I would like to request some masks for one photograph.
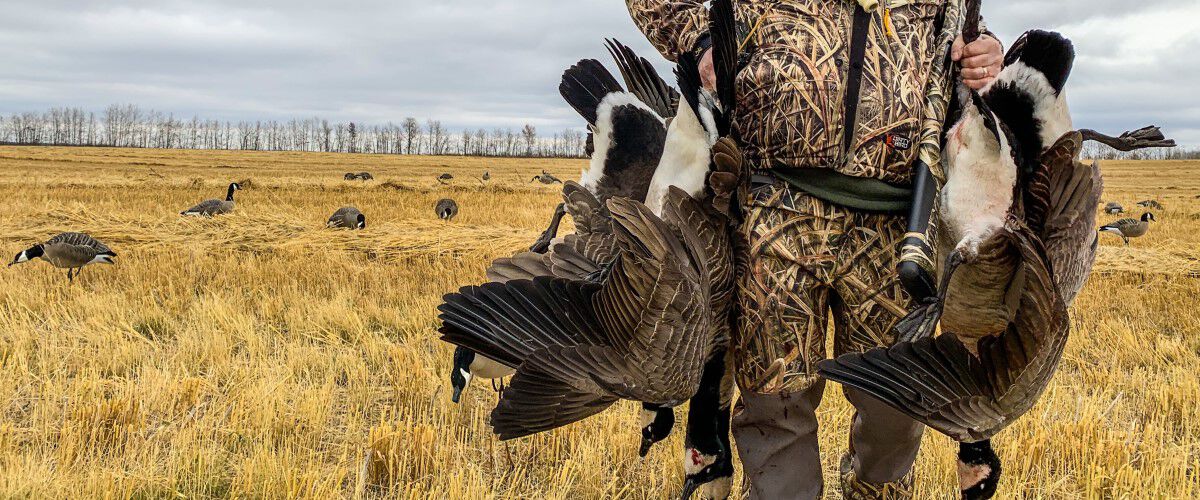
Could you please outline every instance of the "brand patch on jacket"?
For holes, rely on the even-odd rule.
[[[908,138],[891,134],[887,134],[885,137],[885,143],[892,149],[898,151],[908,151],[912,146],[912,140]]]

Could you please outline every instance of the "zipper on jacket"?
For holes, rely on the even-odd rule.
[[[851,34],[849,60],[850,65],[848,75],[844,105],[844,125],[843,145],[844,163],[852,160],[852,149],[855,132],[865,60],[865,52],[872,14],[856,4]]]

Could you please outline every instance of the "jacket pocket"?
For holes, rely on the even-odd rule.
[[[841,154],[841,138],[843,134],[843,84],[847,71],[847,9],[843,2],[824,0],[802,0],[773,3],[756,22],[753,40],[756,47],[747,66],[739,74],[736,84],[739,97],[739,111],[736,122],[749,156],[760,160],[765,168],[774,159],[791,165],[815,167],[830,166]]]

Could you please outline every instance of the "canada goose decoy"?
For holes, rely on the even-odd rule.
[[[459,404],[462,393],[473,378],[481,378],[496,381],[512,375],[516,370],[462,347],[457,347],[454,352],[450,378],[452,389],[451,401]]]
[[[1099,232],[1106,232],[1118,235],[1123,239],[1125,245],[1129,245],[1129,239],[1144,236],[1148,232],[1151,222],[1156,222],[1155,214],[1147,212],[1142,215],[1140,219],[1125,218],[1103,226],[1099,228]]]
[[[337,209],[329,218],[327,222],[327,228],[333,228],[364,229],[366,226],[366,217],[357,207],[347,206]]]
[[[1085,165],[1077,161],[1085,135],[1073,129],[1063,90],[1075,55],[1071,43],[1056,32],[1029,31],[1014,44],[996,81],[981,94],[960,89],[962,116],[946,136],[947,177],[936,216],[940,220],[935,243],[946,262],[940,270],[939,293],[898,324],[899,344],[818,363],[821,375],[865,392],[960,442],[958,475],[964,499],[989,498],[995,493],[1002,468],[989,440],[1028,411],[1042,394],[1056,370],[1071,327],[1067,310],[1090,274],[1098,241],[1093,227],[1103,185],[1098,164]],[[940,321],[942,335],[932,337]]]
[[[459,210],[458,204],[453,200],[448,198],[444,198],[437,201],[435,205],[435,212],[439,218],[446,221],[450,221],[458,214]]]
[[[1159,210],[1163,210],[1164,206],[1156,200],[1143,200],[1145,201],[1138,202],[1137,205],[1144,208]]]
[[[110,249],[104,244],[87,234],[74,232],[66,232],[55,236],[43,243],[37,244],[17,254],[9,266],[20,264],[39,257],[48,262],[55,267],[68,270],[67,276],[70,282],[81,273],[83,267],[92,264],[113,264],[117,254]]]
[[[482,181],[489,181],[491,177],[489,171],[485,171],[481,177]]]
[[[227,195],[224,200],[214,199],[205,200],[194,206],[182,212],[181,215],[190,216],[210,216],[226,214],[232,211],[235,207],[234,196],[234,192],[242,188],[238,183],[231,183],[228,188]]]
[[[555,183],[562,183],[561,180],[543,170],[541,174],[533,177],[530,182],[536,181],[547,185]]]
[[[443,174],[439,175],[437,179],[439,182],[444,184],[453,179],[454,177],[452,174],[448,173],[441,173]]]
[[[344,180],[351,181],[356,180],[358,179],[358,175],[354,173],[348,173],[350,172],[344,174]]]
[[[373,175],[371,173],[367,172],[359,172],[356,177],[360,180],[364,181],[369,181],[374,179]]]
[[[718,169],[711,172],[709,162],[697,165],[710,181],[691,192],[669,185],[658,215],[636,199],[610,195],[606,204],[585,183],[564,183],[565,210],[574,218],[577,232],[556,242],[546,254],[531,252],[496,261],[487,273],[492,282],[445,296],[441,311],[443,339],[518,369],[491,418],[492,427],[504,440],[556,428],[598,413],[620,398],[646,402],[643,424],[647,428],[675,406],[690,398],[685,497],[700,488],[714,488],[713,497],[727,497],[732,466],[728,435],[731,388],[723,360],[732,321],[733,252],[730,196],[739,168],[730,168],[730,161],[741,156],[726,138],[714,145],[715,135],[696,123],[702,114],[724,117],[711,108],[716,101],[702,92],[695,57],[685,56],[680,61],[680,84],[686,97],[672,126],[681,125],[675,133],[700,135],[705,140],[675,141],[676,147],[700,148]],[[714,3],[714,24],[732,28],[732,5],[725,0]],[[610,143],[599,133],[595,157],[612,154]],[[613,126],[612,136],[639,133]],[[719,68],[735,57],[716,58]],[[644,104],[632,104],[629,111],[646,108]],[[728,124],[728,120],[718,119],[708,123]]]
[[[1104,212],[1111,215],[1120,214],[1124,212],[1124,208],[1120,203],[1114,202],[1108,202],[1104,208]]]

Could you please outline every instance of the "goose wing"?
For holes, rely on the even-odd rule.
[[[863,390],[917,420],[959,441],[977,441],[990,438],[1031,408],[1046,387],[1058,364],[1069,332],[1067,310],[1050,273],[1044,250],[1034,234],[1017,223],[1010,223],[999,237],[1009,238],[1023,260],[1025,283],[1020,299],[1018,314],[1001,335],[980,340],[976,356],[955,336],[950,334],[844,356],[818,363],[820,373],[829,379]]]
[[[1121,232],[1140,223],[1139,220],[1131,218],[1124,218],[1100,227],[1101,231],[1111,230],[1114,231]]]
[[[710,339],[706,334],[708,323],[708,283],[699,240],[691,228],[668,225],[639,203],[620,198],[609,201],[619,250],[603,283],[542,277],[465,288],[447,296],[441,310],[443,340],[474,350],[518,370],[493,414],[493,427],[503,440],[563,426],[598,412],[618,398],[674,404],[694,395]],[[679,215],[672,211],[667,220]]]
[[[602,267],[610,263],[615,255],[617,242],[612,230],[612,218],[608,208],[591,193],[575,182],[568,181],[563,188],[564,206],[574,221],[576,233],[563,238],[545,253],[523,252],[512,257],[498,259],[487,269],[488,280],[501,282],[517,279],[532,279],[539,276],[546,276],[582,280],[593,280]]]
[[[182,212],[182,214],[193,214],[191,213],[204,214],[211,213],[219,209],[222,200],[213,199],[209,199],[203,201],[188,209]]]
[[[649,107],[662,118],[670,118],[674,116],[679,97],[679,93],[668,84],[657,72],[649,61],[636,55],[633,50],[614,39],[608,39],[606,44],[629,91]]]
[[[48,240],[44,245],[56,247],[56,252],[66,260],[85,263],[100,255],[108,255],[113,256],[117,255],[103,243],[84,233],[72,232],[66,232],[55,236]]]
[[[1032,177],[1027,194],[1036,196],[1027,198],[1026,205],[1029,224],[1040,236],[1046,247],[1047,258],[1056,284],[1065,303],[1071,304],[1091,273],[1098,243],[1098,233],[1092,229],[1096,224],[1096,212],[1094,208],[1099,203],[1104,187],[1098,164],[1085,165],[1077,160],[1082,147],[1083,138],[1079,132],[1068,132],[1041,155],[1039,168]]]

